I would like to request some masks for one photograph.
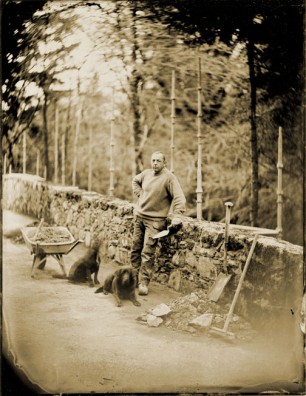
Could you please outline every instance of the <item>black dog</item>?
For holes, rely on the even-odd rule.
[[[99,249],[98,247],[88,248],[88,249],[85,255],[75,262],[71,267],[67,278],[63,276],[59,275],[54,275],[55,278],[67,279],[73,283],[86,283],[86,281],[91,288],[96,284],[100,284],[97,278],[100,264]],[[92,274],[94,274],[94,282],[92,279]]]
[[[104,285],[96,290],[95,293],[99,293],[103,292],[105,294],[112,293],[114,296],[118,307],[122,306],[121,305],[121,299],[128,299],[133,302],[134,306],[141,306],[140,302],[136,298],[135,291],[137,283],[137,272],[133,268],[129,267],[123,267],[110,274],[105,280]]]

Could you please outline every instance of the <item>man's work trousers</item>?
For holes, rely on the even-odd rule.
[[[134,224],[134,231],[131,252],[131,265],[138,271],[139,275],[138,274],[139,283],[143,284],[148,285],[150,281],[154,265],[155,256],[155,252],[158,241],[158,239],[153,239],[154,235],[163,230],[166,229],[166,219],[161,220],[151,219],[146,219],[136,216]]]

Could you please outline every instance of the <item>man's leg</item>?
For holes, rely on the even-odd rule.
[[[139,275],[139,283],[142,285],[147,287],[151,279],[153,269],[155,260],[155,253],[158,241],[158,239],[153,239],[153,236],[162,230],[166,228],[166,220],[155,221],[145,219],[144,222],[146,230],[145,235],[144,242],[144,246],[142,250],[141,259],[142,264],[141,265],[141,269]]]
[[[144,240],[145,234],[145,227],[141,218],[137,217],[136,216],[134,223],[134,231],[133,235],[131,251],[131,255],[130,259],[131,265],[137,272],[137,280],[141,264],[141,254],[143,247]]]

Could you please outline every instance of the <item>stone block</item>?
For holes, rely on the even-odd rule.
[[[84,237],[85,245],[86,247],[90,247],[91,245],[91,233],[88,231],[86,231],[85,234],[85,239]]]
[[[177,291],[180,291],[181,287],[181,273],[179,270],[175,270],[171,272],[168,283],[168,286],[172,288]]]
[[[66,220],[66,224],[69,225],[71,225],[73,221],[73,211],[71,208],[68,212]]]
[[[84,240],[85,238],[85,230],[81,229],[80,231],[79,229],[79,238],[80,240]]]
[[[198,261],[198,265],[197,268],[198,272],[202,277],[211,278],[215,279],[217,275],[217,270],[211,259],[207,257],[200,256]]]
[[[193,251],[187,250],[186,252],[186,256],[185,261],[186,259],[186,264],[192,267],[193,268],[197,268],[198,260],[198,258],[191,252]]]
[[[115,257],[116,251],[116,247],[114,245],[111,245],[108,247],[107,256],[112,259]]]
[[[115,224],[121,224],[123,220],[119,216],[115,216],[113,217],[111,222]]]
[[[85,220],[83,216],[81,216],[77,219],[76,224],[79,229],[81,229],[85,227]]]
[[[172,262],[175,266],[182,267],[185,265],[186,258],[186,254],[185,251],[181,251],[179,249],[174,255],[172,259]]]
[[[122,237],[121,239],[120,237],[119,244],[124,248],[129,248],[131,246],[131,242],[128,238],[124,237]]]
[[[91,217],[91,212],[88,210],[86,210],[84,218],[85,222],[85,225],[91,225],[92,222]]]
[[[169,275],[164,273],[160,273],[162,274],[157,274],[157,278],[156,276],[157,281],[161,283],[162,284],[167,284],[169,280]]]
[[[76,240],[77,239],[79,238],[79,232],[77,228],[78,227],[72,226],[71,227],[70,225],[69,230]]]
[[[202,247],[198,244],[195,244],[192,251],[194,255],[199,255]]]
[[[115,261],[119,263],[120,264],[124,265],[128,265],[129,263],[129,253],[127,249],[121,247],[117,247],[115,255]]]

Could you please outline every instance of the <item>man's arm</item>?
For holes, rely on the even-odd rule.
[[[173,199],[172,203],[173,207],[173,213],[174,215],[178,215],[183,214],[186,210],[186,199],[183,192],[181,187],[177,179],[173,174],[172,176],[169,185],[170,189],[170,193]]]
[[[140,173],[133,178],[132,183],[132,189],[134,194],[138,197],[141,195],[142,187],[142,174]]]

